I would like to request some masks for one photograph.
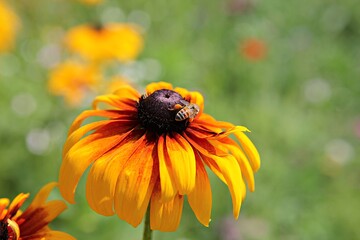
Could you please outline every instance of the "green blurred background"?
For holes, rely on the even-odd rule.
[[[73,26],[98,21],[135,22],[144,28],[145,46],[138,60],[118,68],[141,88],[151,81],[163,80],[185,88],[200,91],[205,96],[205,111],[218,119],[246,126],[253,131],[248,135],[259,149],[263,165],[256,175],[256,191],[247,195],[238,221],[233,221],[231,199],[226,186],[211,173],[213,196],[212,220],[209,229],[200,225],[186,202],[179,229],[172,233],[155,232],[155,239],[193,240],[197,239],[246,240],[269,239],[360,239],[360,177],[359,168],[360,106],[360,6],[356,0],[302,1],[289,0],[255,1],[246,0],[198,1],[133,0],[129,1],[106,0],[100,5],[90,6],[69,0],[16,0],[7,2],[21,19],[22,25],[18,35],[15,50],[0,55],[0,160],[0,196],[12,198],[21,192],[30,192],[32,197],[47,182],[56,181],[61,161],[61,151],[70,123],[83,110],[91,106],[87,102],[77,108],[68,108],[61,98],[53,96],[46,89],[50,69],[66,58],[68,54],[62,44],[63,33]],[[134,228],[116,217],[104,217],[93,213],[85,201],[84,176],[76,194],[77,204],[71,206],[50,226],[54,229],[65,231],[80,239],[141,239],[142,227]],[[239,48],[247,39],[258,39],[266,46],[265,55],[258,59],[249,59]],[[51,197],[61,198],[57,189]]]

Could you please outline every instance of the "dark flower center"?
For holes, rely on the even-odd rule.
[[[6,221],[0,221],[0,240],[8,240],[9,236],[8,235],[8,227]]]
[[[93,29],[99,32],[100,32],[104,29],[104,25],[100,22],[95,22],[91,25]]]
[[[165,89],[154,91],[149,97],[144,95],[139,99],[138,108],[138,119],[141,125],[147,130],[155,132],[159,134],[166,132],[173,132],[173,131],[181,133],[185,130],[189,123],[187,119],[180,121],[175,120],[176,115],[180,109],[176,109],[174,108],[176,104],[185,105],[180,101],[184,101],[184,99],[181,95],[174,91]]]

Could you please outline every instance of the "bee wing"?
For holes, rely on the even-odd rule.
[[[188,106],[190,103],[188,101],[184,100],[180,100],[180,102],[186,106]]]
[[[193,106],[194,104],[194,109],[196,110],[196,114],[199,113],[200,109],[200,107],[196,104],[194,102]]]

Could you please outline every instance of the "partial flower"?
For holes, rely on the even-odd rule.
[[[62,212],[67,208],[65,203],[60,200],[54,200],[46,202],[46,200],[51,191],[57,184],[53,182],[46,185],[41,189],[27,209],[23,213],[20,208],[29,196],[29,194],[20,193],[11,203],[9,207],[10,200],[6,198],[0,198],[0,239],[9,240],[45,240],[51,240],[64,239],[73,240],[76,239],[66,233],[51,230],[48,225],[51,222]]]
[[[9,50],[14,44],[17,30],[20,24],[19,20],[15,13],[3,2],[5,1],[0,0],[0,53]]]
[[[94,5],[99,4],[103,2],[103,0],[79,0],[80,2],[90,5]]]
[[[95,91],[96,87],[101,80],[101,74],[98,67],[77,62],[73,61],[67,61],[55,67],[50,74],[50,78],[48,82],[48,86],[49,92],[55,95],[64,97],[66,103],[70,106],[76,106],[80,105],[88,93]]]
[[[118,23],[110,23],[103,25],[83,25],[77,26],[69,30],[68,34],[66,36],[66,43],[69,49],[73,52],[79,54],[85,58],[94,61],[99,61],[115,59],[124,62],[134,60],[139,54],[143,47],[143,39],[138,26],[132,24]]]
[[[115,93],[97,97],[93,103],[93,110],[84,111],[76,118],[71,127],[63,151],[63,159],[59,176],[59,188],[62,195],[68,202],[74,203],[74,195],[80,178],[88,167],[90,168],[86,185],[86,198],[91,208],[98,213],[108,217],[115,214],[135,227],[140,224],[149,205],[150,205],[150,225],[153,230],[168,231],[176,230],[180,222],[185,194],[198,220],[205,226],[209,226],[212,203],[212,194],[206,167],[215,173],[228,187],[232,198],[234,218],[238,218],[241,206],[246,194],[245,181],[252,192],[255,188],[254,173],[260,168],[260,158],[257,150],[245,133],[248,129],[242,126],[236,126],[227,122],[217,121],[209,115],[203,112],[204,105],[203,96],[198,92],[191,92],[183,88],[174,88],[168,82],[150,83],[146,88],[146,94],[142,95],[128,85],[121,86]],[[82,126],[83,121],[89,117],[106,118]],[[110,106],[104,109],[99,109],[100,104]],[[234,135],[236,140],[228,136]]]
[[[264,41],[254,38],[249,38],[251,39],[246,39],[246,40],[240,43],[240,52],[246,59],[256,61],[264,59],[267,53],[267,47]]]

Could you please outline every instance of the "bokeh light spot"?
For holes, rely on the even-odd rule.
[[[304,96],[306,101],[313,103],[320,103],[325,101],[329,99],[331,95],[331,88],[328,82],[325,80],[319,78],[317,79],[312,79],[305,83],[304,88]]]
[[[14,112],[18,115],[24,117],[31,115],[36,109],[37,107],[37,103],[35,99],[31,94],[27,93],[21,93],[19,94],[14,96],[11,101],[11,107]]]
[[[44,129],[33,129],[27,134],[26,139],[26,145],[29,151],[34,154],[39,155],[41,155],[45,153],[49,146],[50,140],[50,135],[48,131]]]
[[[329,159],[341,165],[345,164],[351,160],[354,154],[354,150],[350,143],[342,139],[334,139],[327,143],[325,147],[325,152]]]

